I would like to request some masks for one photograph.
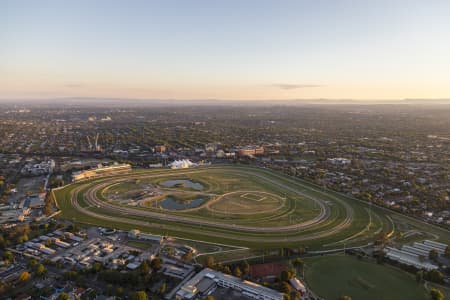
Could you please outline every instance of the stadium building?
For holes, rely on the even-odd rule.
[[[447,246],[446,244],[436,242],[434,241],[426,240],[421,242],[415,242],[411,245],[404,245],[401,249],[397,249],[392,247],[386,247],[384,251],[389,259],[396,261],[403,264],[413,266],[418,269],[433,270],[440,268],[438,266],[428,259],[430,251],[435,250],[439,255],[443,255]]]
[[[227,289],[231,289],[235,292],[239,293],[240,297],[234,299],[249,299],[272,300],[283,300],[283,293],[271,289],[252,282],[248,281],[207,268],[205,268],[184,284],[176,293],[176,299],[181,300],[187,300],[198,299],[211,294],[217,289],[223,288]]]
[[[106,166],[104,167],[102,166],[95,169],[86,170],[84,171],[74,172],[72,175],[72,181],[75,182],[86,179],[89,179],[101,176],[117,174],[130,172],[131,170],[131,165],[127,164],[115,164],[111,166]]]

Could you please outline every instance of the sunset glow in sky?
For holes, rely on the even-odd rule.
[[[71,97],[100,97],[166,99],[297,99],[308,98],[383,99],[406,98],[450,98],[450,1],[383,0],[377,1],[233,1],[116,1],[112,0],[42,1],[0,0],[0,99]]]

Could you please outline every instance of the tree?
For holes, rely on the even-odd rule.
[[[94,289],[90,289],[87,293],[83,294],[83,295],[82,299],[85,300],[95,300],[97,296],[97,291]]]
[[[190,251],[186,253],[182,256],[182,259],[185,261],[191,261],[193,257],[193,253],[194,252]]]
[[[53,188],[59,187],[63,185],[64,185],[64,183],[63,179],[59,178],[54,178],[51,180],[50,187]]]
[[[3,259],[7,261],[8,263],[12,263],[14,260],[14,254],[10,251],[5,251],[3,254]]]
[[[222,272],[226,274],[231,274],[231,271],[229,266],[227,265],[226,264],[223,268]]]
[[[444,279],[444,275],[439,271],[437,270],[432,270],[428,272],[424,275],[425,279],[436,283],[442,283]]]
[[[0,249],[2,249],[6,247],[7,246],[7,242],[4,237],[4,236],[0,234]]]
[[[16,238],[16,243],[23,243],[29,240],[28,234],[24,234],[22,235],[18,235]]]
[[[167,286],[166,282],[163,282],[160,287],[159,292],[160,295],[164,295],[165,294],[167,290]]]
[[[29,260],[28,265],[30,268],[33,268],[37,266],[38,265],[38,261],[37,260],[33,258],[34,259]]]
[[[416,274],[416,281],[419,283],[423,282],[423,280],[424,276],[423,271],[418,271]]]
[[[72,281],[76,280],[77,276],[78,278],[78,273],[76,271],[72,270],[70,271],[68,271],[63,274],[63,278],[66,280],[70,280]]]
[[[291,279],[294,274],[291,271],[287,270],[283,270],[280,275],[281,282],[282,281],[287,281]]]
[[[124,289],[121,287],[117,287],[116,290],[115,294],[117,295],[115,296],[122,297],[124,294]]]
[[[19,276],[19,280],[20,282],[24,282],[30,279],[31,276],[29,272],[25,271],[23,271]]]
[[[280,287],[282,292],[288,294],[291,292],[291,287],[289,283],[284,281],[282,282]]]
[[[215,262],[213,257],[212,256],[209,256],[206,258],[205,267],[211,268],[214,268]]]
[[[141,275],[145,275],[149,273],[150,271],[150,266],[148,264],[147,260],[144,260],[141,264],[139,270]]]
[[[246,260],[245,260],[240,264],[240,268],[243,274],[246,275],[250,272],[250,266]]]
[[[443,294],[440,290],[433,288],[432,290],[431,288],[430,295],[432,300],[442,300],[444,299],[444,295]]]
[[[450,258],[450,245],[448,245],[445,250],[445,254],[444,255],[449,258]]]
[[[75,224],[72,224],[68,226],[66,230],[70,232],[78,232],[80,231],[80,227],[79,226]]]
[[[52,295],[54,291],[54,289],[53,288],[49,286],[47,286],[43,287],[43,288],[38,291],[40,292],[38,292],[41,297],[41,299],[44,297],[48,297]]]
[[[39,264],[36,269],[36,275],[39,276],[43,276],[46,272],[47,271],[44,265],[43,264]]]
[[[111,284],[107,284],[105,288],[105,291],[106,295],[111,296],[113,295],[113,285]]]
[[[300,258],[296,258],[292,263],[295,268],[302,269],[304,264],[304,261]]]
[[[238,267],[240,266],[236,266],[233,271],[233,275],[236,277],[241,277],[242,273],[240,268]]]
[[[136,291],[138,292],[130,293],[130,295],[129,299],[132,300],[148,300],[148,297],[145,291]]]
[[[438,253],[435,249],[431,249],[433,250],[430,250],[429,255],[429,259],[433,261],[437,261],[439,253],[438,255]]]
[[[306,248],[304,246],[300,246],[298,249],[298,254],[301,255],[302,255],[306,253]]]
[[[294,289],[293,288],[290,294],[291,299],[296,300],[300,300],[301,298],[301,293],[298,291]]]
[[[48,247],[50,247],[52,244],[52,240],[51,239],[47,239],[45,242],[45,246]]]
[[[101,270],[102,266],[102,264],[97,262],[93,264],[92,269],[91,267],[92,272],[97,273]]]
[[[173,256],[175,252],[175,251],[173,247],[168,247],[166,250],[169,256]]]
[[[53,212],[53,204],[49,196],[49,198],[46,199],[45,204],[43,210],[43,214],[47,216],[51,215]]]
[[[57,300],[70,300],[70,296],[66,293],[62,292],[63,293],[60,293],[56,299]]]
[[[151,262],[150,265],[153,271],[156,272],[161,268],[162,260],[159,258],[158,257],[154,258]]]
[[[206,300],[215,300],[215,297],[211,295],[210,295],[206,297]]]

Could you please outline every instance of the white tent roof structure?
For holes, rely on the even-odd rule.
[[[168,165],[173,169],[180,169],[193,167],[198,165],[197,164],[192,162],[191,161],[187,159],[182,159],[184,160],[176,160]]]

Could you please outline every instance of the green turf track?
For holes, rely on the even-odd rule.
[[[301,222],[312,218],[320,212],[312,198],[323,200],[329,209],[329,214],[326,220],[308,229],[265,233],[208,226],[161,220],[145,219],[148,224],[141,225],[129,224],[126,220],[142,222],[143,218],[131,215],[124,215],[90,206],[85,197],[86,192],[98,185],[121,179],[125,180],[131,176],[157,183],[164,179],[186,177],[182,170],[135,170],[130,174],[105,177],[68,185],[53,192],[58,205],[62,212],[58,217],[84,224],[125,229],[137,228],[143,231],[241,246],[270,248],[284,246],[296,247],[301,245],[320,250],[334,248],[364,245],[374,240],[381,232],[398,234],[397,223],[403,228],[414,229],[426,231],[444,242],[450,242],[450,235],[448,231],[418,221],[401,215],[316,186],[310,183],[293,178],[274,171],[244,166],[214,166],[190,170],[189,178],[202,183],[207,191],[219,194],[243,188],[241,184],[226,186],[220,182],[228,178],[247,178],[243,182],[252,189],[271,192],[278,195],[285,193],[286,205],[278,211],[270,215],[256,212],[249,216],[234,216],[231,222],[225,213],[213,214],[206,209],[190,212],[164,211],[167,215],[188,217],[199,220],[213,220],[219,224],[229,222],[245,226],[275,227],[288,225],[296,221],[295,216],[301,216]],[[89,211],[106,216],[117,217],[114,221],[100,219],[75,210],[71,203],[72,193],[79,189],[76,198],[81,207],[88,207]],[[277,183],[281,183],[301,192],[303,196],[297,195],[291,191],[286,191],[277,185],[253,175],[258,174]],[[348,226],[339,230],[335,229],[351,214],[351,221]],[[101,200],[106,200],[99,190],[95,195]],[[161,211],[149,208],[138,208],[142,210]],[[333,234],[322,235],[328,232]]]

